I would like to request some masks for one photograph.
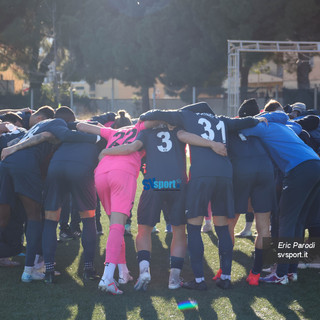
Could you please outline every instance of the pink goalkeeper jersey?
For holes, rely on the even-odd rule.
[[[133,175],[138,176],[141,163],[141,159],[144,155],[144,151],[137,151],[133,153],[128,155],[109,156],[105,156],[99,163],[95,171],[95,175],[113,170],[122,170]],[[111,148],[115,146],[132,143],[136,138],[139,132],[145,129],[144,122],[138,122],[135,126],[131,126],[118,129],[106,128],[100,128],[100,136],[107,140],[107,144],[106,148]]]

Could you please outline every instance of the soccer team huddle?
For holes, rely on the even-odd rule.
[[[115,295],[122,294],[121,285],[134,280],[127,267],[124,240],[125,226],[132,210],[142,159],[145,163],[144,189],[140,197],[137,212],[138,231],[135,242],[140,273],[134,285],[135,290],[146,290],[150,282],[151,234],[154,227],[160,220],[160,211],[165,210],[172,229],[168,289],[208,290],[203,268],[204,248],[201,233],[203,221],[212,211],[212,220],[218,239],[220,268],[213,279],[218,287],[224,289],[230,289],[235,226],[240,215],[250,211],[254,213],[257,231],[253,263],[246,282],[254,287],[261,282],[283,284],[298,280],[296,263],[278,263],[275,270],[265,277],[261,276],[263,265],[263,238],[272,236],[276,238],[299,239],[303,241],[305,229],[309,229],[309,237],[320,237],[320,117],[315,113],[308,113],[303,103],[295,103],[286,110],[276,100],[270,100],[261,113],[255,99],[244,100],[239,109],[237,118],[215,115],[207,103],[200,102],[175,110],[154,110],[144,113],[134,122],[125,111],[98,116],[86,121],[77,121],[71,108],[61,107],[55,110],[47,105],[34,112],[28,110],[17,114],[4,109],[0,129],[1,162],[0,167],[0,258],[12,257],[21,251],[21,212],[26,214],[26,249],[25,266],[21,278],[22,282],[41,280],[49,284],[56,282],[55,257],[57,242],[57,227],[65,196],[71,194],[73,203],[79,212],[83,224],[81,238],[84,255],[83,281],[99,279],[98,289]],[[94,265],[97,232],[95,217],[97,194],[109,219],[109,231],[106,247],[105,268],[102,276],[97,275]],[[191,281],[182,281],[181,274],[187,249],[194,277]],[[46,272],[39,272],[35,263],[40,253],[43,257]],[[191,166],[187,174],[185,145],[189,145]],[[11,236],[18,233],[19,244],[9,246]],[[119,271],[118,282],[113,278],[117,267]]]

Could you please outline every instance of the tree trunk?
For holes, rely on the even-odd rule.
[[[312,69],[310,65],[309,58],[306,54],[298,53],[298,58],[297,75],[297,79],[298,89],[310,89],[310,85],[309,74],[310,73]]]
[[[37,108],[40,107],[41,90],[42,84],[47,73],[49,69],[49,65],[53,60],[54,55],[53,44],[46,56],[42,61],[39,67],[39,44],[35,44],[33,47],[33,51],[32,60],[30,66],[30,70],[29,77],[30,87],[33,91],[34,102],[34,106]]]
[[[148,111],[149,110],[150,110],[149,92],[149,88],[147,87],[143,87],[141,88],[142,102],[142,111],[143,113]]]

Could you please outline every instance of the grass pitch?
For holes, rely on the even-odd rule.
[[[133,290],[133,282],[121,287],[125,293],[121,296],[114,296],[98,291],[96,281],[84,284],[82,280],[82,270],[83,266],[81,241],[78,239],[58,244],[56,258],[57,268],[62,273],[57,279],[58,283],[53,285],[47,285],[42,282],[20,283],[23,267],[7,268],[0,268],[0,320],[67,320],[138,319],[188,319],[192,320],[205,319],[242,319],[246,320],[255,319],[320,319],[320,270],[311,269],[299,270],[299,282],[285,286],[262,284],[258,287],[250,287],[245,280],[252,265],[252,255],[254,248],[254,238],[242,239],[236,239],[232,272],[232,278],[233,288],[226,291],[217,288],[211,279],[218,269],[217,240],[215,233],[203,234],[203,238],[205,246],[205,274],[208,287],[208,291],[204,292],[189,291],[184,289],[172,290],[167,289],[169,272],[169,247],[172,235],[164,233],[165,225],[163,219],[157,227],[161,232],[152,236],[153,246],[151,265],[151,272],[152,280],[146,292],[137,292]],[[134,238],[137,232],[136,219],[136,210],[139,197],[142,190],[141,176],[138,182],[138,189],[133,214],[132,237],[126,237],[127,264],[136,281],[139,271],[135,255]],[[108,226],[108,219],[103,214],[102,221],[105,235],[99,237],[95,263],[98,274],[102,274]],[[178,304],[189,300],[197,301],[197,308],[186,311],[178,310]],[[187,257],[182,275],[184,279],[190,280],[194,277]],[[240,231],[245,220],[242,216],[235,231]],[[24,262],[24,257],[15,257],[16,261]]]

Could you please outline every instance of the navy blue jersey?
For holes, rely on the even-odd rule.
[[[259,121],[251,117],[239,119],[233,119],[221,116],[218,117],[211,113],[196,113],[188,110],[172,111],[161,111],[157,110],[146,113],[139,118],[142,120],[160,120],[168,122],[169,124],[178,126],[183,128],[187,131],[195,134],[209,140],[227,144],[227,131],[236,131],[245,128],[255,126]],[[190,145],[191,163],[190,171],[191,177],[215,176],[232,177],[232,167],[230,161],[227,157],[223,157],[215,153],[209,148],[199,147]]]
[[[231,132],[228,137],[228,144],[227,148],[229,157],[232,163],[234,170],[239,170],[239,173],[243,174],[243,175],[260,171],[273,173],[273,165],[271,160],[268,154],[259,138],[253,136],[247,137],[240,133]]]
[[[25,129],[29,129],[29,121],[31,114],[30,112],[25,112],[26,111],[22,112],[17,112],[18,115],[22,118],[22,122],[23,126]]]
[[[170,130],[166,127],[151,129],[147,129],[140,132],[135,140],[140,140],[143,144],[146,154],[146,172],[145,179],[154,179],[164,181],[179,180],[185,183],[187,179],[186,174],[185,145],[177,139],[177,129]]]
[[[21,139],[20,138],[25,135],[26,131],[25,129],[17,127],[14,131],[1,134],[0,139],[0,154],[2,150],[2,149],[7,147],[9,142],[17,138]]]
[[[62,143],[59,147],[55,152],[50,162],[58,161],[67,162],[74,162],[82,164],[88,167],[93,169],[97,166],[98,162],[98,158],[99,152],[97,144],[87,143],[86,142],[80,143],[75,143],[65,142],[67,143]]]
[[[107,113],[96,116],[93,116],[90,120],[99,122],[100,123],[103,125],[107,124],[109,122],[115,121],[116,114],[112,112],[107,112]]]
[[[50,119],[42,121],[33,126],[30,130],[27,131],[20,141],[22,142],[37,134],[44,132],[49,132],[62,142],[86,142],[95,143],[98,136],[69,130],[65,121],[57,118],[58,119]],[[23,170],[27,168],[28,170],[38,172],[41,165],[46,161],[48,156],[53,150],[53,145],[48,142],[41,142],[43,143],[24,149],[18,151],[7,157],[3,162],[5,166]]]
[[[105,147],[106,149],[107,141],[105,139],[101,139],[97,144],[96,143],[98,152],[99,154]],[[76,122],[71,122],[67,123],[69,129],[72,130],[76,130],[76,127],[79,122],[80,121],[74,121]],[[99,124],[98,123],[98,121],[88,120],[87,123],[95,125]],[[91,149],[95,149],[97,148],[93,148]],[[92,147],[91,145],[90,149]]]

